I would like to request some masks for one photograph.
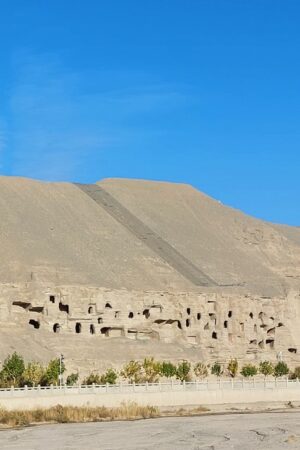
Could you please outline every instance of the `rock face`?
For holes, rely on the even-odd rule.
[[[300,232],[298,228],[274,225],[257,220],[225,206],[187,185],[130,180],[108,179],[93,185],[83,185],[63,183],[45,183],[24,179],[0,177],[0,184],[0,325],[0,358],[16,348],[27,357],[45,360],[63,351],[74,368],[100,368],[108,362],[118,364],[131,358],[140,358],[151,354],[157,357],[173,359],[222,360],[233,356],[243,360],[277,359],[279,352],[288,363],[298,364],[300,349],[298,323],[300,316]]]

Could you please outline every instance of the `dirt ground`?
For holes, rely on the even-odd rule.
[[[300,411],[291,411],[289,412],[281,412],[246,414],[212,415],[197,417],[185,417],[165,418],[135,421],[76,424],[48,425],[32,427],[16,430],[0,431],[0,450],[80,450],[84,449],[95,450],[147,450],[160,448],[160,450],[180,450],[185,449],[196,450],[265,450],[300,449]]]

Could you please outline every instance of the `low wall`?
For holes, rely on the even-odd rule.
[[[59,389],[55,388],[29,390],[12,390],[0,391],[0,407],[10,410],[25,410],[37,408],[48,408],[58,404],[66,406],[87,406],[94,407],[99,406],[114,407],[118,406],[123,402],[135,402],[140,405],[149,405],[161,407],[182,406],[248,403],[267,402],[300,402],[300,382],[286,381],[280,384],[270,383],[247,384],[237,385],[232,383],[227,385],[203,383],[203,384],[190,383],[178,385],[159,385],[133,385],[108,387],[104,386],[84,388],[80,387]]]

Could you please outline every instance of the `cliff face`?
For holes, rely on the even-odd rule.
[[[28,359],[46,360],[63,351],[70,369],[84,371],[120,364],[127,360],[151,355],[166,359],[183,359],[226,362],[232,355],[243,361],[276,360],[279,352],[291,365],[299,365],[300,273],[300,233],[298,228],[268,224],[227,207],[186,185],[128,180],[105,180],[94,185],[82,185],[63,183],[43,183],[31,180],[1,177],[0,185],[0,360],[16,349]]]
[[[0,282],[8,282],[37,280],[68,284],[92,285],[118,289],[122,288],[144,290],[194,290],[201,286],[218,289],[231,285],[238,291],[253,293],[266,296],[283,295],[292,287],[300,286],[300,233],[298,228],[276,226],[257,220],[225,206],[187,185],[130,180],[108,179],[86,189],[79,185],[64,183],[43,183],[27,179],[0,177]],[[98,188],[101,192],[95,200],[90,192]]]

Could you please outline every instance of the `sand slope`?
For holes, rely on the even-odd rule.
[[[191,290],[195,289],[194,283],[182,271],[125,226],[74,184],[66,183],[44,183],[28,179],[0,177],[0,282],[10,282],[35,279],[68,284],[86,284],[116,288]],[[101,180],[98,185],[107,192],[125,209],[156,236],[171,247],[191,264],[220,286],[233,284],[248,291],[270,296],[285,293],[289,287],[299,283],[300,233],[298,228],[274,226],[252,218],[221,204],[187,185],[118,179]]]

